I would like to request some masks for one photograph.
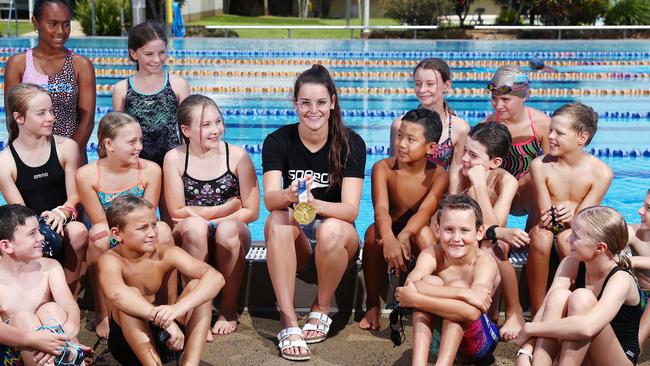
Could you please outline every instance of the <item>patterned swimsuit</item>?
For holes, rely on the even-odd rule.
[[[40,86],[51,94],[54,112],[56,118],[53,129],[53,134],[67,137],[71,137],[77,130],[79,126],[78,101],[79,103],[79,88],[73,66],[73,52],[69,49],[62,70],[53,75],[44,75],[37,71],[34,65],[32,50],[26,51],[25,70],[22,79],[22,83],[33,83]]]
[[[449,112],[448,123],[448,138],[443,142],[436,145],[434,153],[428,157],[428,160],[433,163],[442,167],[446,170],[448,169],[452,161],[454,152],[454,148],[452,140],[452,116]]]
[[[186,206],[217,206],[226,203],[229,199],[240,195],[239,186],[239,182],[237,176],[233,174],[229,167],[229,148],[228,144],[224,142],[226,151],[226,163],[227,169],[225,173],[215,179],[209,180],[199,180],[192,177],[187,173],[189,154],[189,145],[187,146],[185,162],[185,166],[182,178],[184,187],[185,200]]]
[[[168,73],[166,73],[165,81],[162,88],[157,92],[150,94],[145,94],[137,91],[134,86],[132,76],[128,78],[128,83],[127,92],[125,98],[125,112],[134,117],[141,125],[143,136],[143,149],[139,157],[153,161],[162,166],[164,157],[167,152],[180,144],[177,123],[177,115],[179,103],[178,99],[171,86]]]
[[[541,153],[541,143],[537,137],[535,129],[535,125],[529,108],[527,111],[533,135],[526,141],[518,143],[512,143],[501,167],[519,179],[527,173],[530,167],[530,163]],[[499,122],[499,116],[496,112],[496,122]]]

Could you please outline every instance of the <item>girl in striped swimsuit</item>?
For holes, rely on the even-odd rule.
[[[487,117],[484,122],[496,122],[503,123],[511,133],[513,142],[506,157],[503,162],[502,167],[518,179],[519,185],[518,191],[511,208],[511,214],[520,216],[528,214],[527,228],[537,221],[537,211],[528,172],[530,164],[537,156],[548,151],[548,135],[550,124],[550,118],[543,111],[524,106],[529,94],[529,84],[527,75],[514,65],[506,65],[499,68],[488,85],[488,89],[491,93],[491,102],[495,113]]]

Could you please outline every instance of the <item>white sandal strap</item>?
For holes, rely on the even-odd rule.
[[[295,347],[302,348],[309,350],[308,346],[304,340],[292,340],[286,339],[279,342],[278,347],[279,347],[281,351],[283,351],[289,348]]]
[[[303,332],[310,331],[316,331],[321,332],[327,334],[329,331],[329,327],[327,324],[321,323],[317,324],[307,323],[302,327]]]
[[[297,335],[303,338],[303,334],[301,328],[297,327],[289,327],[281,330],[277,335],[278,342],[280,343],[286,339],[287,338],[293,335]]]
[[[322,323],[328,326],[328,327],[332,324],[332,320],[327,314],[320,312],[313,311],[309,313],[308,319],[317,319]]]

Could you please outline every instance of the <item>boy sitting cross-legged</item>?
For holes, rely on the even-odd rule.
[[[596,206],[600,204],[611,183],[613,175],[611,170],[604,162],[582,150],[589,143],[597,131],[598,114],[590,107],[581,103],[563,105],[553,113],[548,137],[550,148],[549,153],[536,158],[531,165],[531,177],[540,213],[539,223],[530,231],[530,246],[527,266],[528,284],[531,301],[531,313],[534,315],[544,301],[549,277],[549,260],[554,247],[561,260],[571,252],[567,240],[570,233],[569,226],[575,214],[586,207]]]
[[[42,246],[43,236],[39,231],[39,223],[34,211],[22,205],[14,204],[0,207],[0,295],[0,322],[2,323],[0,340],[12,334],[26,338],[17,340],[15,346],[25,346],[18,351],[7,348],[0,358],[4,364],[19,364],[23,362],[27,365],[50,364],[56,359],[56,364],[81,364],[85,353],[93,353],[89,348],[77,346],[75,337],[79,331],[80,321],[80,311],[67,284],[63,269],[56,260],[42,257]],[[36,335],[34,331],[46,330],[64,336],[49,337],[47,346],[43,334]],[[16,332],[12,327],[28,332]],[[36,341],[35,336],[41,339]]]
[[[107,300],[111,315],[108,347],[115,358],[123,365],[160,365],[161,361],[158,349],[165,348],[161,344],[166,337],[166,345],[173,351],[184,349],[183,365],[198,365],[211,321],[211,301],[225,284],[221,274],[204,262],[194,258],[179,247],[159,245],[157,241],[157,220],[153,206],[146,200],[130,195],[125,195],[114,200],[107,212],[107,219],[112,235],[119,244],[115,248],[104,253],[99,261],[99,280]],[[162,304],[157,297],[169,274],[176,269],[189,280],[175,304]],[[177,321],[183,324],[186,330],[182,331]]]
[[[438,322],[442,322],[440,346],[436,365],[452,365],[457,355],[469,362],[475,362],[490,356],[498,344],[499,331],[486,314],[491,304],[493,292],[499,284],[500,280],[497,265],[492,255],[479,248],[479,242],[483,237],[484,233],[481,210],[477,202],[466,195],[448,195],[441,201],[435,226],[439,234],[440,245],[425,249],[418,257],[415,268],[407,278],[405,286],[396,289],[396,298],[402,307],[413,308],[413,365],[427,365],[433,329]]]
[[[439,200],[447,188],[449,179],[446,170],[427,163],[427,155],[432,152],[441,134],[442,126],[438,113],[423,109],[416,109],[406,113],[402,119],[395,146],[398,151],[396,156],[378,161],[372,168],[372,195],[376,222],[367,229],[364,240],[363,262],[364,280],[367,292],[366,304],[367,308],[366,314],[359,324],[360,329],[379,330],[380,303],[379,292],[381,282],[387,278],[386,272],[394,270],[399,274],[405,271],[408,263],[413,259],[413,252],[419,252],[436,243],[428,224],[438,205]]]

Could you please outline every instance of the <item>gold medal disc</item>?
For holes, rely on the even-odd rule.
[[[311,203],[307,202],[300,202],[294,207],[293,216],[294,218],[299,224],[306,225],[312,222],[316,218],[316,213],[315,209]]]

